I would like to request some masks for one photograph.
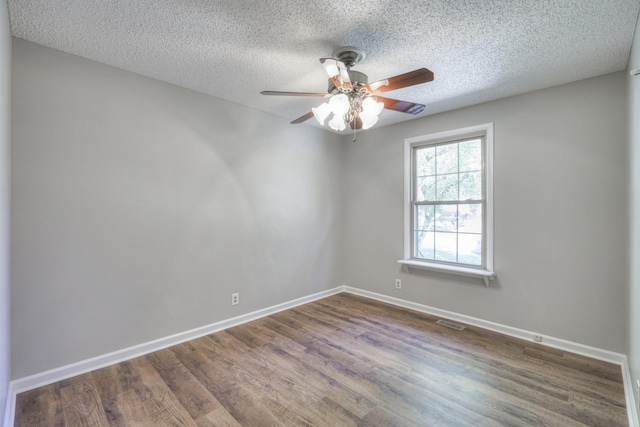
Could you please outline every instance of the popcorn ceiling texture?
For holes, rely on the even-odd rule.
[[[8,0],[11,28],[13,36],[278,115],[292,121],[321,103],[319,98],[271,97],[260,95],[261,90],[326,92],[327,76],[317,59],[330,56],[335,47],[355,45],[367,52],[366,59],[354,67],[374,81],[424,67],[435,72],[434,82],[387,93],[388,97],[422,103],[428,107],[418,117],[626,69],[640,4],[638,0],[438,0],[427,1],[395,0],[353,0],[346,2],[331,0],[272,0],[268,1],[240,0]],[[384,110],[377,127],[415,118],[411,115]],[[314,119],[306,124],[317,125]]]

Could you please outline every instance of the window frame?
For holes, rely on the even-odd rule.
[[[397,261],[407,269],[412,268],[442,272],[483,279],[486,286],[489,286],[489,280],[493,280],[497,274],[493,270],[494,257],[493,236],[494,232],[493,219],[493,122],[408,138],[404,139],[404,259]],[[482,265],[476,266],[461,263],[445,262],[415,258],[413,254],[414,240],[414,205],[413,196],[416,179],[415,172],[416,168],[414,154],[416,147],[435,146],[450,143],[460,142],[477,137],[483,138],[483,158],[482,162],[483,182],[483,197],[482,201],[483,211],[483,256]]]

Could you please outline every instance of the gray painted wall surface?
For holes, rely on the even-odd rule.
[[[12,377],[18,378],[183,331],[339,286],[342,282],[341,225],[343,214],[341,203],[343,145],[340,136],[305,126],[292,126],[284,119],[14,38],[13,63],[13,98],[12,183]],[[240,292],[240,305],[231,307],[231,292]]]
[[[640,76],[629,76],[629,130],[630,160],[630,271],[629,344],[629,364],[634,384],[640,377]],[[637,26],[628,69],[635,69],[640,68],[640,21]],[[636,399],[640,402],[640,396],[636,395]]]
[[[11,41],[8,13],[6,2],[2,1],[0,5],[0,424],[4,419],[5,405],[10,377],[10,355],[9,292],[9,187],[10,107]]]
[[[535,332],[621,353],[627,352],[627,202],[626,81],[624,73],[617,73],[467,108],[363,133],[356,143],[348,143],[345,161],[346,197],[344,278],[348,285]],[[404,273],[396,262],[403,254],[403,139],[487,122],[495,123],[494,187],[495,207],[495,269],[498,278],[486,289],[480,280],[426,272]],[[394,278],[402,278],[402,291],[394,290]]]
[[[12,332],[13,378],[18,378],[345,284],[617,352],[627,352],[627,200],[626,87],[623,72],[463,109],[398,125],[359,133],[357,142],[306,126],[293,126],[276,117],[19,40],[14,40],[13,118],[12,165]],[[495,125],[495,268],[499,276],[488,290],[477,280],[424,272],[405,274],[396,262],[402,255],[403,138],[493,121]],[[228,301],[235,290],[241,293],[241,306],[231,308]],[[403,290],[392,289],[395,277],[403,278]]]

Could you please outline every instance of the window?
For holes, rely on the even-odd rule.
[[[492,123],[462,129],[405,139],[405,259],[398,261],[407,266],[483,278],[488,287],[488,280],[494,279],[493,264],[493,225],[492,170],[493,125]]]

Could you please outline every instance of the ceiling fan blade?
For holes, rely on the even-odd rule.
[[[363,86],[362,90],[366,91],[368,93],[373,95],[399,89],[432,81],[434,78],[433,72],[425,68],[421,68],[407,73],[374,82]]]
[[[383,97],[376,96],[372,97],[378,102],[382,102],[384,104],[384,108],[392,110],[409,114],[416,115],[420,113],[425,109],[425,105],[410,102],[406,101],[397,100],[389,98]]]
[[[291,124],[298,124],[303,122],[313,117],[315,117],[314,116],[313,112],[309,112],[304,115],[298,118],[291,122]]]
[[[332,80],[337,89],[348,92],[353,90],[353,86],[352,86],[346,65],[342,61],[331,58],[321,58],[320,61],[324,68],[327,73]]]
[[[298,92],[294,92],[272,91],[262,91],[261,94],[265,95],[288,96],[296,96],[319,97],[330,97],[331,95],[332,94],[324,93],[316,93]]]

